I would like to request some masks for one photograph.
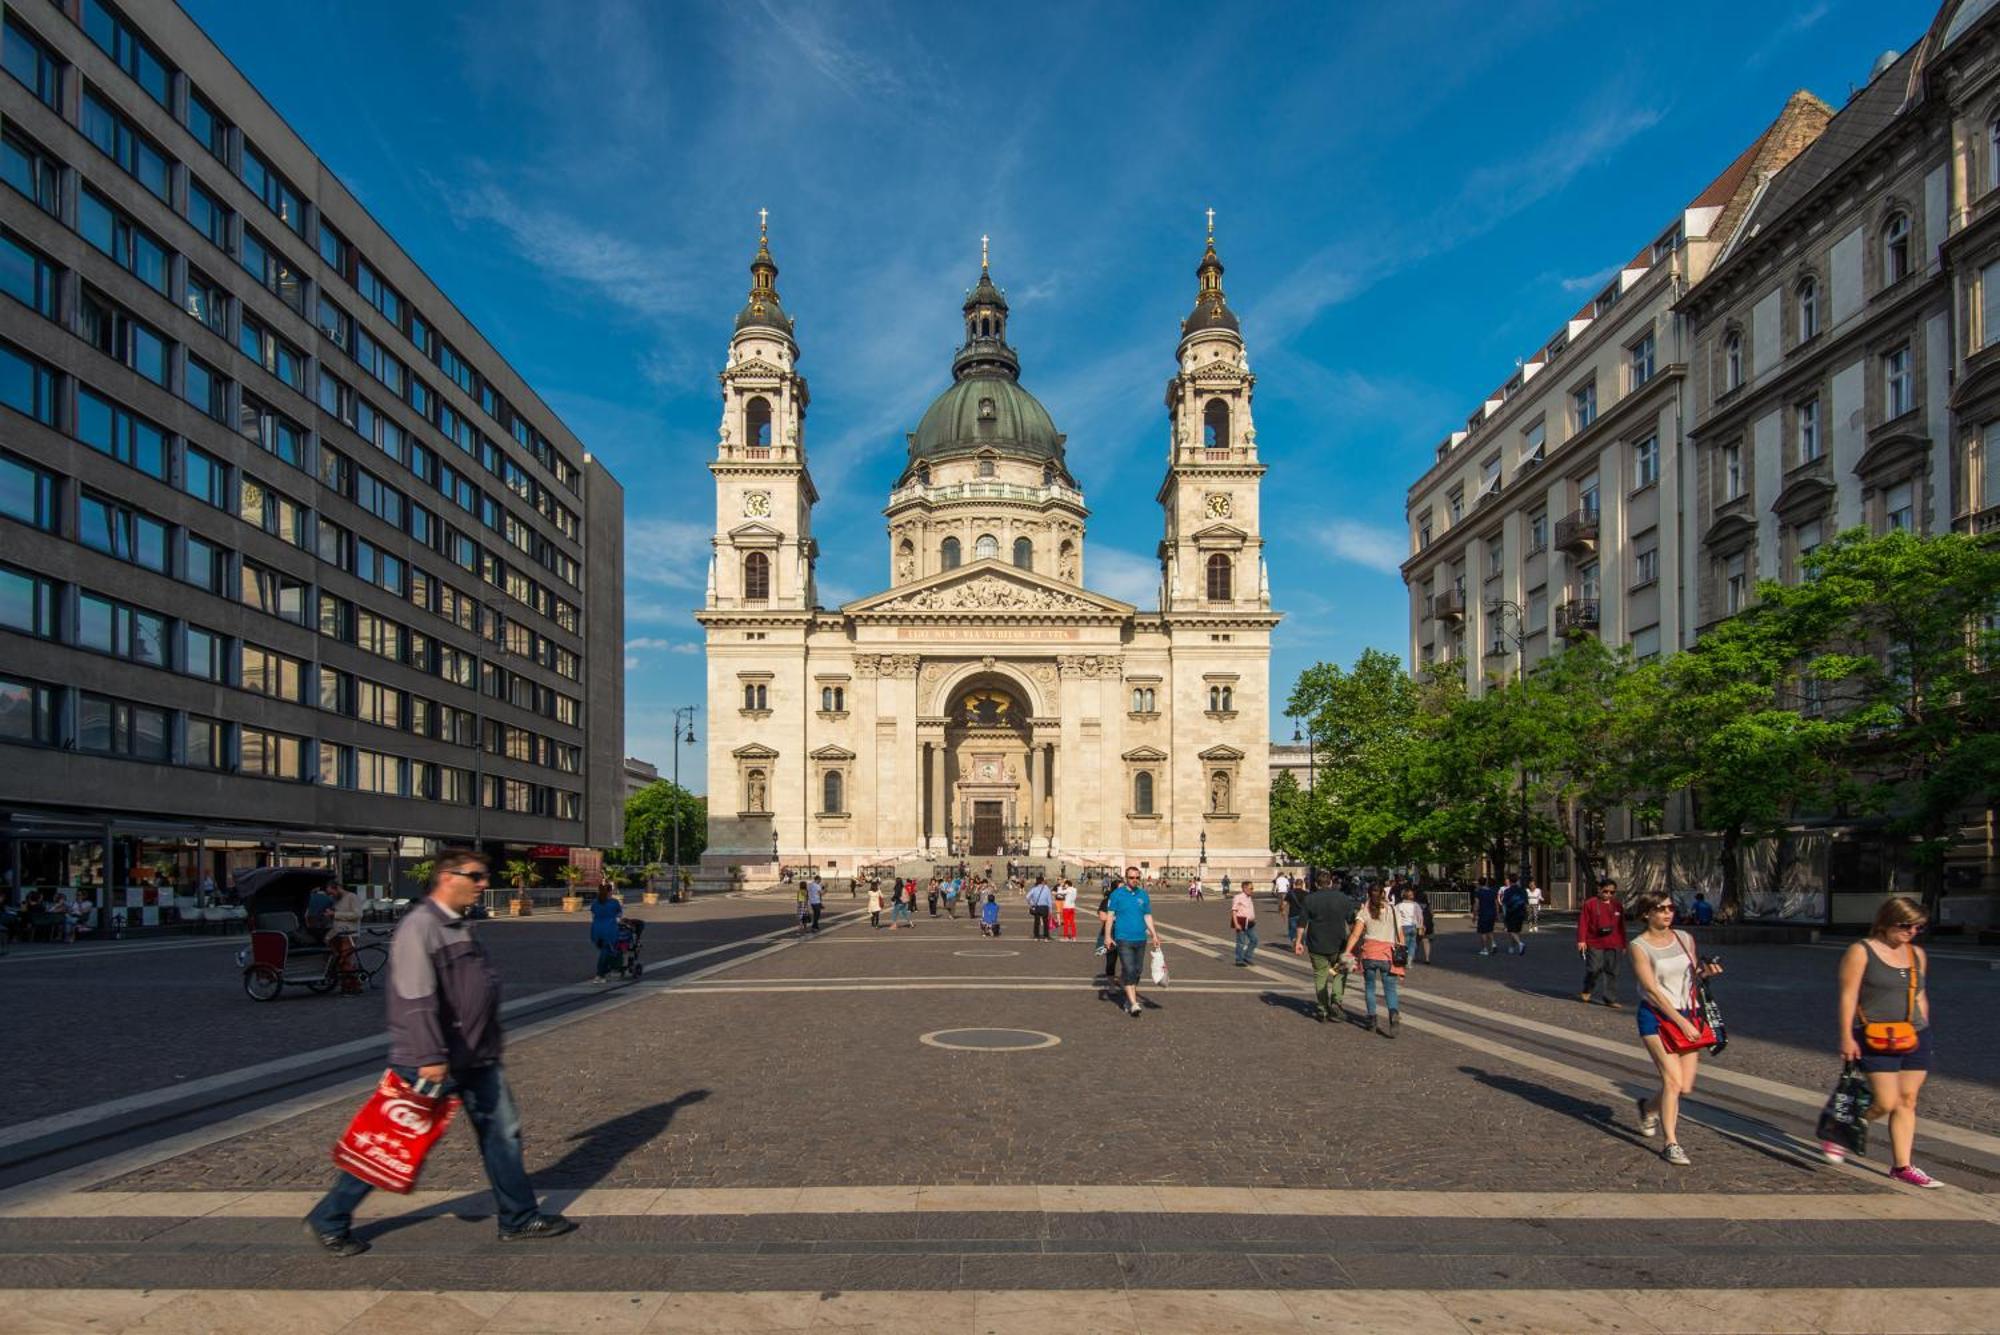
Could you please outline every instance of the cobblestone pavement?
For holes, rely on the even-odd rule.
[[[1965,1110],[1956,1141],[1920,1140],[1920,1159],[1954,1182],[1945,1192],[1912,1193],[1865,1167],[1832,1168],[1799,1152],[1811,1112],[1721,1080],[1705,1083],[1680,1135],[1695,1166],[1672,1169],[1636,1131],[1630,1096],[1644,1088],[1631,1018],[1562,1000],[1571,960],[1546,933],[1525,956],[1478,959],[1449,934],[1433,967],[1417,966],[1400,1036],[1311,1021],[1307,978],[1270,947],[1256,969],[1232,968],[1214,905],[1160,904],[1173,976],[1135,1020],[1098,995],[1091,945],[1035,942],[1012,905],[999,941],[943,918],[891,933],[848,920],[815,937],[718,955],[713,966],[624,992],[624,1005],[515,1042],[508,1055],[536,1185],[584,1222],[577,1235],[533,1248],[493,1242],[490,1203],[469,1134],[455,1129],[427,1168],[422,1199],[374,1198],[360,1228],[376,1250],[345,1264],[305,1251],[294,1221],[329,1175],[326,1152],[360,1095],[333,1088],[297,1114],[254,1128],[234,1120],[155,1153],[138,1148],[49,1185],[0,1192],[0,1265],[12,1283],[40,1290],[174,1290],[451,1290],[469,1293],[462,1329],[581,1329],[587,1302],[509,1326],[476,1292],[631,1294],[629,1307],[589,1311],[629,1330],[679,1311],[683,1323],[720,1328],[662,1295],[693,1290],[827,1295],[917,1290],[941,1299],[907,1328],[1001,1330],[972,1299],[997,1290],[1072,1290],[1072,1306],[1034,1316],[1036,1329],[1380,1329],[1389,1318],[1359,1298],[1300,1315],[1313,1295],[1404,1292],[1417,1329],[1748,1329],[1752,1310],[1767,1329],[1903,1328],[1976,1329],[2000,1232],[2000,1209],[1983,1191],[2000,1158],[1975,1130],[1994,1125],[1988,1053],[1941,1080],[1940,1104]],[[1815,1090],[1827,1063],[1809,1044],[1831,951],[1734,949],[1731,1069]],[[767,931],[789,908],[720,902],[695,907],[661,958],[714,934]],[[523,971],[573,982],[573,925],[553,923],[545,945],[484,927]],[[954,1050],[921,1041],[953,1028],[1020,1030],[1057,1041],[1025,1050]],[[1991,995],[1980,961],[1938,970],[1937,988],[1968,1012]],[[1222,1316],[1133,1306],[1156,1289],[1238,1295]],[[1860,1321],[1820,1290],[1909,1293]],[[369,1330],[351,1296],[330,1303],[327,1330]],[[1592,1296],[1606,1289],[1648,1291],[1648,1308]],[[800,1329],[822,1312],[741,1324]],[[1104,1311],[1074,1305],[1099,1292],[1123,1296]],[[1672,1307],[1693,1277],[1706,1291]]]

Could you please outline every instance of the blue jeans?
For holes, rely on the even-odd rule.
[[[1378,960],[1364,960],[1363,965],[1364,997],[1367,1015],[1372,1019],[1377,1013],[1375,994],[1377,979],[1381,982],[1385,1005],[1390,1012],[1400,1012],[1398,979],[1391,971],[1390,962]]]
[[[459,1093],[479,1144],[486,1173],[492,1188],[501,1232],[512,1232],[525,1226],[539,1214],[537,1199],[524,1167],[518,1110],[499,1062],[449,1073],[445,1091]],[[341,1234],[350,1228],[355,1207],[373,1190],[370,1184],[342,1170],[330,1190],[306,1217],[319,1234]],[[414,1067],[393,1067],[405,1081],[414,1082],[418,1077]]]
[[[1255,929],[1254,921],[1235,932],[1235,962],[1241,964],[1249,964],[1260,942]]]

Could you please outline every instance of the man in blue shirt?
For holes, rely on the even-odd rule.
[[[1139,885],[1139,868],[1126,867],[1122,883],[1115,887],[1106,901],[1102,916],[1108,942],[1117,953],[1128,1014],[1135,1018],[1142,1014],[1137,989],[1148,946],[1158,947],[1158,939],[1147,892]]]
[[[1031,913],[1033,939],[1050,940],[1050,911],[1053,901],[1052,893],[1042,875],[1038,874],[1036,882],[1027,892],[1026,901]]]
[[[1498,911],[1499,887],[1482,878],[1476,885],[1472,897],[1478,935],[1481,947],[1477,953],[1482,956],[1489,956],[1495,953],[1494,936]]]
[[[1713,905],[1706,899],[1705,892],[1696,891],[1691,908],[1691,915],[1695,926],[1708,926],[1713,922],[1714,912]]]

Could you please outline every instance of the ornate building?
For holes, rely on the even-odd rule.
[[[804,432],[809,397],[793,321],[781,306],[768,239],[761,237],[722,373],[723,411],[715,459],[716,523],[704,610],[708,662],[709,866],[768,874],[778,864],[814,863],[840,874],[883,861],[1024,852],[1079,861],[1106,861],[1258,874],[1268,866],[1268,659],[1273,626],[1260,525],[1261,482],[1247,350],[1223,291],[1212,221],[1165,402],[1169,423],[1157,610],[1144,610],[1084,588],[1088,506],[1065,460],[1066,437],[1020,381],[1020,359],[1008,339],[1009,307],[986,262],[963,304],[965,339],[951,360],[952,381],[908,436],[908,459],[887,501],[886,590],[828,610],[815,598],[814,486]]]

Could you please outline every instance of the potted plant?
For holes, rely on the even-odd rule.
[[[657,905],[661,898],[659,886],[664,873],[664,867],[656,862],[647,864],[643,870],[644,891],[641,902],[648,905]]]
[[[578,886],[584,875],[582,869],[574,865],[565,863],[560,869],[558,873],[567,890],[562,902],[562,911],[568,913],[580,911],[583,906],[583,898],[578,892]]]
[[[525,860],[516,859],[507,863],[503,870],[503,875],[514,886],[516,893],[511,902],[510,911],[512,916],[529,916],[532,912],[532,905],[527,893],[529,882],[536,876],[533,864]]]

